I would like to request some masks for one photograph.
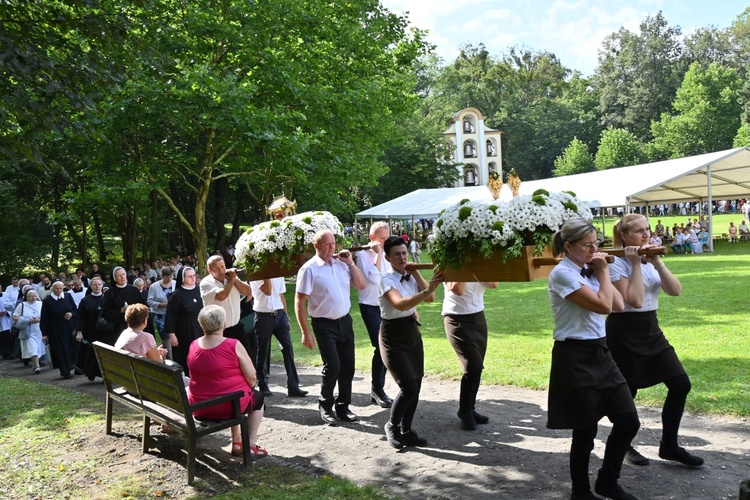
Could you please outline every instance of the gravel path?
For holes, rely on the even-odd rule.
[[[369,402],[369,374],[355,373],[353,411],[361,417],[359,423],[324,426],[318,414],[316,393],[320,379],[320,368],[299,367],[301,385],[311,393],[307,398],[287,398],[285,389],[276,383],[285,380],[283,366],[273,366],[270,387],[275,394],[269,400],[259,440],[273,456],[273,461],[288,464],[313,473],[327,473],[348,479],[359,484],[376,484],[390,495],[406,498],[471,498],[536,499],[569,498],[568,455],[570,432],[546,429],[546,392],[502,386],[481,386],[476,409],[490,417],[490,423],[472,431],[463,431],[455,414],[458,382],[426,378],[413,428],[429,441],[427,447],[395,450],[384,440],[383,427],[389,412]],[[643,423],[635,442],[640,452],[652,460],[647,467],[623,466],[621,485],[642,499],[737,499],[740,480],[750,478],[750,424],[747,420],[685,415],[682,427],[682,444],[707,460],[703,467],[692,469],[660,460],[657,455],[660,432],[660,409],[640,407],[639,414]],[[45,370],[41,376],[33,376],[16,361],[0,361],[0,372],[4,375],[19,376],[81,392],[103,395],[103,385],[79,377],[64,382],[56,371]],[[610,422],[603,419],[591,462],[592,484],[601,460]],[[385,390],[393,397],[398,390],[390,379]],[[216,447],[218,442],[205,442],[205,447]],[[228,435],[219,439],[228,442]]]

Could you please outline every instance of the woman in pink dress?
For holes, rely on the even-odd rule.
[[[250,451],[253,457],[267,456],[268,451],[256,444],[259,427],[264,413],[263,394],[254,388],[257,380],[253,364],[245,348],[237,339],[227,338],[223,336],[226,319],[226,313],[222,307],[215,305],[208,305],[201,310],[197,318],[204,333],[190,345],[187,361],[191,378],[188,388],[188,400],[193,404],[219,396],[241,390],[245,393],[240,402],[243,412],[248,413]],[[210,419],[224,419],[233,417],[231,402],[229,402],[193,412],[196,417]],[[241,456],[243,451],[240,426],[233,426],[231,430],[232,434],[232,455]]]

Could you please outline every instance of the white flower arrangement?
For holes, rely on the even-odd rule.
[[[589,220],[593,219],[591,212],[573,192],[550,192],[539,190],[532,195],[514,197],[510,202],[465,200],[443,211],[436,223],[430,245],[431,256],[438,267],[460,267],[470,261],[470,254],[477,252],[488,259],[495,250],[502,250],[504,260],[520,256],[523,245],[536,245],[534,255],[541,255],[544,249],[551,245],[554,234],[569,218],[580,217]]]
[[[257,272],[264,268],[270,259],[274,259],[283,267],[290,267],[296,263],[297,256],[301,254],[313,254],[314,250],[312,245],[314,236],[320,229],[330,229],[338,243],[342,241],[344,237],[343,226],[335,215],[324,211],[302,213],[259,224],[248,229],[242,234],[237,242],[235,255],[249,274]]]

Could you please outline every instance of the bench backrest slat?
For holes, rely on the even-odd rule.
[[[130,353],[126,353],[108,345],[95,342],[93,345],[102,376],[104,380],[108,392],[112,391],[112,383],[117,384],[123,387],[130,393],[134,395],[138,395],[138,389],[134,379],[132,368],[131,357],[136,357],[137,355]]]
[[[144,399],[163,404],[178,411],[188,412],[188,408],[181,369],[177,367],[166,367],[149,360],[139,359],[133,361],[135,368],[134,372],[140,395]]]

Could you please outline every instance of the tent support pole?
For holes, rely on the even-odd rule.
[[[707,175],[708,209],[709,231],[709,237],[708,241],[709,247],[709,251],[712,252],[714,251],[714,247],[713,242],[714,227],[712,215],[713,214],[712,193],[712,186],[711,163],[707,167]]]

